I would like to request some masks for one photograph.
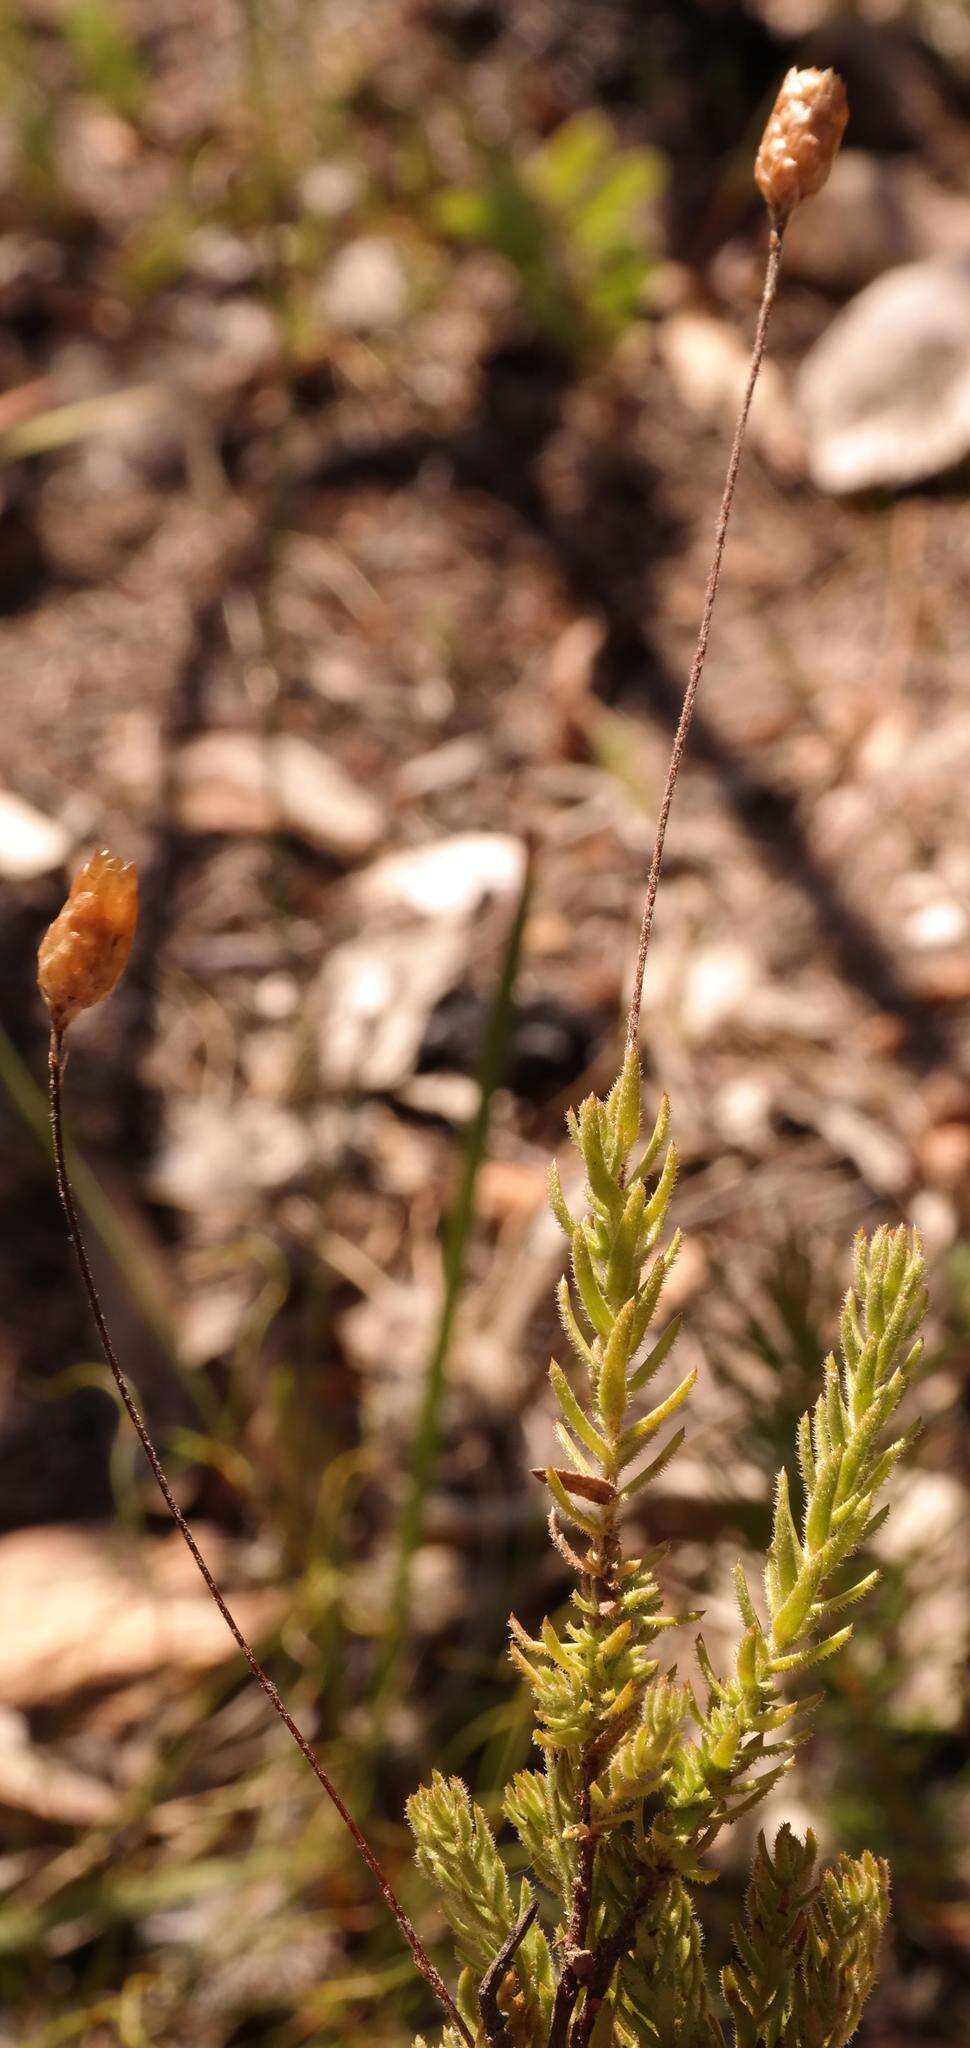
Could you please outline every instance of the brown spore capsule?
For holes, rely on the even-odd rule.
[[[843,81],[836,71],[792,68],[785,77],[764,132],[755,165],[755,178],[775,225],[782,226],[799,203],[818,191],[827,179],[842,139],[850,111]]]
[[[76,1015],[106,998],[116,986],[129,957],[137,919],[138,880],[136,867],[103,849],[86,861],[74,877],[66,903],[43,937],[38,952],[38,983],[57,1033],[61,1034]]]

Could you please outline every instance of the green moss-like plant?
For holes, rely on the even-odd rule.
[[[797,1431],[805,1507],[795,1522],[786,1469],[779,1472],[761,1602],[738,1567],[739,1640],[732,1668],[718,1674],[699,1637],[700,1693],[661,1670],[660,1648],[677,1619],[664,1613],[653,1557],[625,1556],[620,1535],[623,1510],[675,1456],[685,1436],[677,1420],[696,1379],[692,1371],[657,1399],[653,1385],[675,1345],[681,1318],[661,1321],[663,1286],[679,1248],[679,1232],[663,1240],[677,1169],[666,1100],[640,1154],[640,1060],[632,1047],[607,1098],[589,1097],[568,1123],[586,1172],[586,1210],[574,1219],[553,1171],[551,1202],[569,1243],[571,1272],[558,1291],[570,1365],[550,1364],[561,1459],[547,1467],[551,1538],[577,1578],[565,1627],[547,1619],[534,1637],[512,1619],[511,1658],[532,1686],[541,1766],[516,1775],[503,1802],[551,1922],[546,1936],[534,1919],[498,1990],[498,2025],[475,2019],[474,2038],[521,2048],[714,2044],[726,2039],[705,1976],[692,1894],[713,1876],[705,1858],[720,1831],[757,1806],[792,1764],[814,1704],[785,1698],[783,1683],[839,1651],[852,1632],[843,1615],[875,1582],[852,1562],[885,1513],[877,1498],[907,1443],[890,1425],[921,1356],[917,1330],[925,1309],[924,1265],[917,1237],[903,1226],[859,1237],[842,1319],[840,1356],[825,1360],[819,1397]],[[781,1830],[773,1854],[760,1842],[735,1960],[722,1977],[737,2048],[840,2048],[853,2034],[872,1979],[889,1894],[886,1869],[869,1856],[814,1877],[815,1849]],[[436,1887],[465,1967],[483,1977],[533,1901],[512,1891],[486,1818],[458,1780],[436,1776],[408,1807],[421,1867]]]
[[[653,1557],[626,1556],[620,1535],[624,1507],[661,1473],[685,1439],[677,1418],[695,1383],[691,1372],[656,1399],[653,1388],[679,1336],[680,1318],[660,1321],[663,1288],[681,1240],[664,1234],[678,1166],[665,1097],[644,1150],[638,1152],[641,1120],[640,999],[670,808],[702,672],[747,418],[762,355],[789,213],[824,181],[848,117],[843,85],[833,73],[789,72],[770,119],[755,172],[772,220],[765,289],[720,512],[699,638],[670,761],[647,889],[623,1069],[606,1098],[589,1097],[567,1122],[585,1169],[585,1207],[573,1217],[553,1167],[550,1202],[568,1242],[570,1267],[557,1296],[568,1357],[550,1364],[560,1459],[545,1468],[551,1539],[577,1579],[564,1628],[547,1618],[533,1637],[513,1618],[511,1657],[532,1688],[541,1767],[517,1774],[503,1804],[531,1867],[533,1885],[514,1897],[486,1819],[458,1780],[438,1777],[409,1803],[419,1865],[435,1885],[465,1966],[459,1997],[461,2029],[444,2037],[503,2048],[769,2048],[842,2048],[856,2030],[873,1978],[888,1907],[887,1867],[868,1854],[815,1875],[815,1843],[781,1829],[772,1852],[761,1836],[733,1960],[716,1988],[707,1983],[693,1893],[714,1877],[706,1857],[720,1832],[757,1807],[792,1765],[816,1701],[787,1699],[784,1684],[839,1651],[853,1631],[843,1616],[876,1581],[854,1560],[887,1511],[878,1498],[908,1440],[890,1427],[919,1362],[926,1287],[919,1239],[903,1227],[857,1238],[838,1356],[825,1359],[818,1398],[796,1430],[803,1508],[795,1519],[786,1467],[778,1473],[762,1597],[756,1600],[738,1564],[739,1638],[731,1669],[719,1673],[698,1637],[698,1690],[661,1668],[663,1638],[679,1619],[665,1614]]]

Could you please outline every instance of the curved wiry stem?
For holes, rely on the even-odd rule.
[[[745,432],[753,395],[764,354],[769,320],[777,290],[784,230],[784,223],[771,227],[768,261],[747,381],[738,416],[715,533],[714,547],[694,659],[689,675],[665,781],[645,897],[633,989],[628,1016],[626,1041],[629,1048],[637,1044],[644,973],[660,876],[668,820],[706,656],[728,526],[732,510]]]
[[[62,1124],[63,1034],[52,1028],[49,1055],[49,1104],[57,1187],[73,1247],[106,1362],[167,1507],[213,1600],[253,1675],[338,1814],[375,1881],[418,1967],[449,2021],[470,2048],[473,2039],[443,1981],[400,1902],[380,1862],[326,1770],[294,1720],[233,1615],[210,1570],[169,1483],[154,1444],[117,1357],[105,1319],[84,1244],[66,1164]]]

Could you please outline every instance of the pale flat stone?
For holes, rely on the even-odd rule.
[[[248,1095],[230,1102],[214,1096],[176,1098],[168,1109],[160,1149],[150,1171],[149,1182],[154,1198],[176,1208],[230,1216],[244,1215],[255,1192],[276,1190],[300,1177],[311,1157],[312,1139],[305,1120],[278,1105]]]
[[[289,830],[310,845],[341,860],[353,861],[371,852],[383,832],[384,816],[381,804],[322,749],[298,735],[261,736],[245,732],[222,731],[205,734],[185,744],[178,758],[176,805],[178,820],[188,831],[264,834]]]
[[[70,848],[69,838],[61,825],[45,816],[12,792],[0,790],[0,875],[12,880],[30,880],[64,867]]]
[[[436,930],[422,927],[349,941],[330,952],[311,998],[311,1014],[319,1021],[318,1032],[322,1078],[330,1088],[382,1091],[397,1087],[412,1074],[429,1018],[437,1003],[462,980],[469,957],[464,928],[447,924]]]
[[[429,919],[458,919],[472,916],[487,899],[513,897],[521,887],[526,853],[522,842],[510,834],[473,832],[451,835],[411,850],[387,855],[363,872],[356,883],[357,892],[370,904],[392,906]]]
[[[404,316],[408,303],[408,284],[406,271],[398,245],[389,236],[363,236],[346,245],[335,258],[318,292],[316,302],[319,312],[327,322],[350,331],[362,333],[379,331],[396,325]]]
[[[929,258],[963,256],[970,250],[970,219],[965,195],[939,186],[919,163],[908,157],[891,158],[848,147],[840,152],[824,187],[809,204],[796,209],[785,236],[785,271],[834,292],[848,295],[896,266]]]
[[[948,470],[970,453],[970,258],[924,262],[897,267],[866,288],[838,315],[805,359],[796,388],[807,431],[809,469],[821,489],[843,494],[880,486],[901,487]]]

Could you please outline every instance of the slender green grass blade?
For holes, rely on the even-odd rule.
[[[413,1561],[423,1530],[427,1500],[433,1482],[440,1441],[442,1404],[446,1385],[447,1367],[464,1272],[465,1253],[473,1221],[477,1176],[486,1151],[493,1100],[504,1073],[512,1025],[514,994],[532,885],[531,855],[527,860],[522,887],[504,951],[499,981],[489,1014],[480,1065],[478,1106],[466,1133],[460,1181],[446,1229],[443,1254],[443,1296],[435,1338],[427,1365],[422,1397],[411,1452],[406,1492],[397,1535],[397,1550],[387,1630],[375,1681],[374,1736],[379,1741],[388,1699],[393,1690],[409,1616]]]

